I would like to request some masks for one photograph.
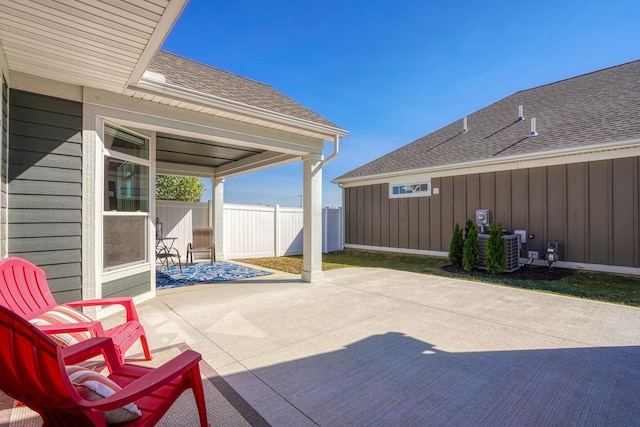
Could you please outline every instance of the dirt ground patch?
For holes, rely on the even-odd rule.
[[[574,270],[554,267],[524,265],[514,272],[504,273],[497,275],[506,279],[511,279],[537,281],[553,281],[562,279],[574,275]],[[484,278],[497,277],[494,275],[482,270],[478,270],[473,272],[468,272],[461,268],[458,268],[451,265],[446,265],[440,268],[449,273],[475,277],[480,279]]]

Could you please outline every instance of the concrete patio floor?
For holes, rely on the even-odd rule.
[[[156,298],[137,306],[153,349],[184,342],[197,351],[251,405],[273,426],[329,426],[352,425],[383,426],[432,425],[472,426],[575,425],[640,425],[640,309],[517,289],[411,273],[371,268],[352,268],[327,271],[323,282],[302,283],[297,276],[280,273],[255,279],[159,291]]]

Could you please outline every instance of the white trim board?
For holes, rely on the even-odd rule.
[[[346,188],[359,186],[393,182],[394,180],[417,181],[434,178],[464,175],[551,166],[640,156],[640,139],[623,141],[595,146],[581,147],[569,150],[557,150],[515,158],[506,158],[499,160],[493,159],[427,168],[373,175],[332,181]]]

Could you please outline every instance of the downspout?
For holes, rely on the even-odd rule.
[[[330,156],[323,160],[322,165],[323,166],[324,166],[332,160],[337,157],[337,156],[339,152],[339,143],[340,139],[339,135],[336,134],[334,137],[334,148],[333,152]]]
[[[340,250],[344,250],[344,244],[345,240],[344,231],[344,214],[345,198],[345,194],[344,189],[342,184],[337,184],[341,191],[342,201],[342,205],[340,209],[339,230],[339,242]],[[339,151],[339,145],[340,137],[336,134],[334,138],[334,150],[332,154],[328,158],[323,161],[323,166],[330,161],[334,159],[338,155]],[[328,210],[327,213],[328,216]]]
[[[334,137],[334,146],[333,153],[328,157],[322,161],[322,168],[331,161],[336,158],[339,153],[339,146],[340,136],[336,134]],[[327,254],[327,244],[328,246],[327,238],[328,240],[327,231],[328,211],[325,207],[323,210],[324,217],[323,222],[324,237],[323,252]],[[344,200],[344,191],[342,191],[343,195]]]

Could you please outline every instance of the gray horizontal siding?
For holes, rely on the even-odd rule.
[[[10,225],[8,246],[10,255],[23,257],[45,269],[52,292],[58,301],[82,299],[81,267],[82,177],[82,103],[16,90],[10,90],[10,132],[8,177],[9,207],[7,219]]]
[[[55,296],[57,302],[62,303],[81,300],[82,294],[80,288],[75,290],[65,291],[56,291]]]
[[[142,294],[151,290],[150,275],[149,271],[103,283],[102,288],[102,293],[103,297],[111,297],[134,296]]]
[[[32,252],[36,251],[40,248],[45,248],[49,251],[70,250],[75,249],[80,247],[81,241],[80,236],[66,236],[62,237],[37,237],[17,238],[13,240],[11,247],[12,253]]]
[[[67,143],[62,145],[52,146],[49,140],[46,139],[30,137],[21,135],[20,139],[22,143],[28,146],[31,152],[35,152],[56,155],[62,155],[80,157],[82,154],[82,146],[80,142],[74,143],[67,141]]]
[[[28,181],[36,181],[41,182],[45,185],[50,182],[77,183],[81,183],[82,179],[82,175],[81,170],[64,169],[52,167],[44,167],[33,165],[28,165],[14,164],[12,160],[9,170],[9,181],[18,179]]]
[[[72,143],[76,143],[80,144],[82,141],[82,136],[81,132],[73,132],[73,130],[54,127],[46,124],[25,123],[16,121],[14,121],[12,114],[10,120],[10,135],[25,137],[37,138],[49,141],[49,142]],[[13,105],[14,90],[12,92],[10,105]],[[13,138],[10,136],[10,141]]]
[[[71,250],[40,251],[17,253],[12,253],[10,249],[10,255],[22,257],[43,268],[50,265],[63,264],[68,263],[81,262],[81,249],[73,249]],[[12,239],[10,235],[10,241]]]
[[[49,195],[58,196],[75,196],[80,197],[82,193],[82,188],[80,183],[72,183],[50,182],[43,184],[42,182],[36,181],[15,180],[11,182],[11,194]]]
[[[57,196],[39,195],[23,194],[18,197],[13,198],[11,202],[12,208],[19,209],[81,209],[81,200],[79,197],[71,196]]]
[[[7,223],[7,208],[6,204],[7,196],[8,168],[7,157],[8,137],[9,139],[8,130],[9,105],[8,101],[9,93],[4,74],[0,74],[1,84],[2,84],[0,98],[0,139],[2,143],[0,147],[1,151],[0,156],[0,229],[4,230]],[[0,232],[0,258],[5,258],[7,250],[7,236],[5,232]]]
[[[26,151],[18,149],[13,149],[11,157],[12,172],[17,169],[16,166],[23,165],[33,168],[35,166],[42,168],[52,168],[69,169],[73,171],[77,171],[81,169],[82,165],[82,158],[72,155],[64,155],[48,153],[45,157],[42,152]]]
[[[78,223],[47,223],[45,224],[13,224],[11,227],[11,234],[13,238],[26,237],[31,237],[35,235],[42,237],[73,236],[81,236],[81,225]]]
[[[74,115],[66,114],[67,106],[66,101],[60,100],[62,102],[48,101],[48,109],[55,108],[63,112],[61,112],[33,109],[32,105],[38,105],[42,97],[39,95],[34,94],[34,96],[23,96],[23,102],[29,100],[32,102],[29,106],[16,105],[11,111],[12,119],[27,123],[39,124],[46,123],[51,127],[57,127],[65,129],[75,129],[82,128],[82,117]]]
[[[42,223],[50,223],[57,222],[61,223],[72,222],[81,222],[82,218],[81,210],[75,209],[61,210],[56,210],[52,209],[48,210],[36,209],[20,209],[14,208],[12,204],[9,213],[9,224],[20,224],[29,223],[33,224]]]

